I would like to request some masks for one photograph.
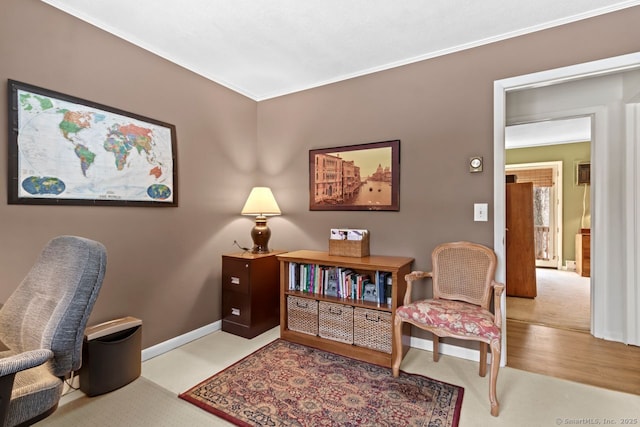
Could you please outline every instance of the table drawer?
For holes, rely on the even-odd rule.
[[[249,298],[245,294],[238,292],[229,292],[229,291],[222,294],[222,318],[225,320],[244,325],[250,325],[251,319],[251,306]]]
[[[248,294],[250,289],[250,262],[241,259],[223,258],[222,281],[223,289],[234,292],[238,292]]]

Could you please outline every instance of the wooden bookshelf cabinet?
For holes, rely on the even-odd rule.
[[[405,353],[408,348],[408,342],[404,339],[402,348],[396,348],[393,333],[392,323],[396,308],[401,305],[406,289],[405,275],[411,272],[413,258],[388,256],[369,256],[360,258],[339,256],[331,256],[327,252],[302,250],[278,255],[280,266],[280,335],[282,339],[313,347],[383,366],[390,367],[397,352]],[[383,329],[387,332],[382,338],[382,347],[389,346],[392,352],[381,351],[375,348],[343,342],[339,339],[325,338],[314,332],[307,333],[289,328],[288,297],[296,301],[308,302],[312,306],[321,305],[333,307],[337,304],[347,311],[351,310],[368,313],[380,314],[379,318],[386,318],[391,327]],[[378,304],[373,302],[328,296],[317,293],[303,292],[289,289],[289,267],[290,263],[347,268],[359,273],[373,275],[378,271],[392,273],[391,304]],[[409,324],[405,323],[403,335],[409,337]],[[362,331],[355,330],[354,337]],[[357,321],[352,328],[358,329]]]

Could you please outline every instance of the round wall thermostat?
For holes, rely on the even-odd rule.
[[[482,157],[478,156],[476,156],[470,158],[469,167],[470,165],[470,172],[481,172],[483,164]]]

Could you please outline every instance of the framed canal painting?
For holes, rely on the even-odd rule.
[[[9,80],[9,128],[8,203],[15,204],[146,206],[177,206],[176,129],[173,125],[82,99],[16,81]]]
[[[309,176],[310,210],[350,210],[399,211],[400,140],[387,141],[321,149],[309,150]]]

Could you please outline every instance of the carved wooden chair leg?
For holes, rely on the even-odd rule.
[[[402,360],[403,355],[402,338],[402,321],[400,317],[394,315],[394,337],[396,353],[394,359],[392,363],[392,373],[394,377],[399,377],[399,370]]]
[[[487,358],[487,344],[483,342],[480,342],[480,355],[479,376],[484,377],[486,376]]]
[[[434,362],[438,362],[439,356],[439,338],[436,334],[432,334],[433,346],[433,360]]]
[[[495,340],[491,342],[491,365],[490,380],[489,395],[491,407],[491,416],[498,416],[499,412],[499,403],[496,396],[496,386],[501,355],[501,344],[499,340]]]

